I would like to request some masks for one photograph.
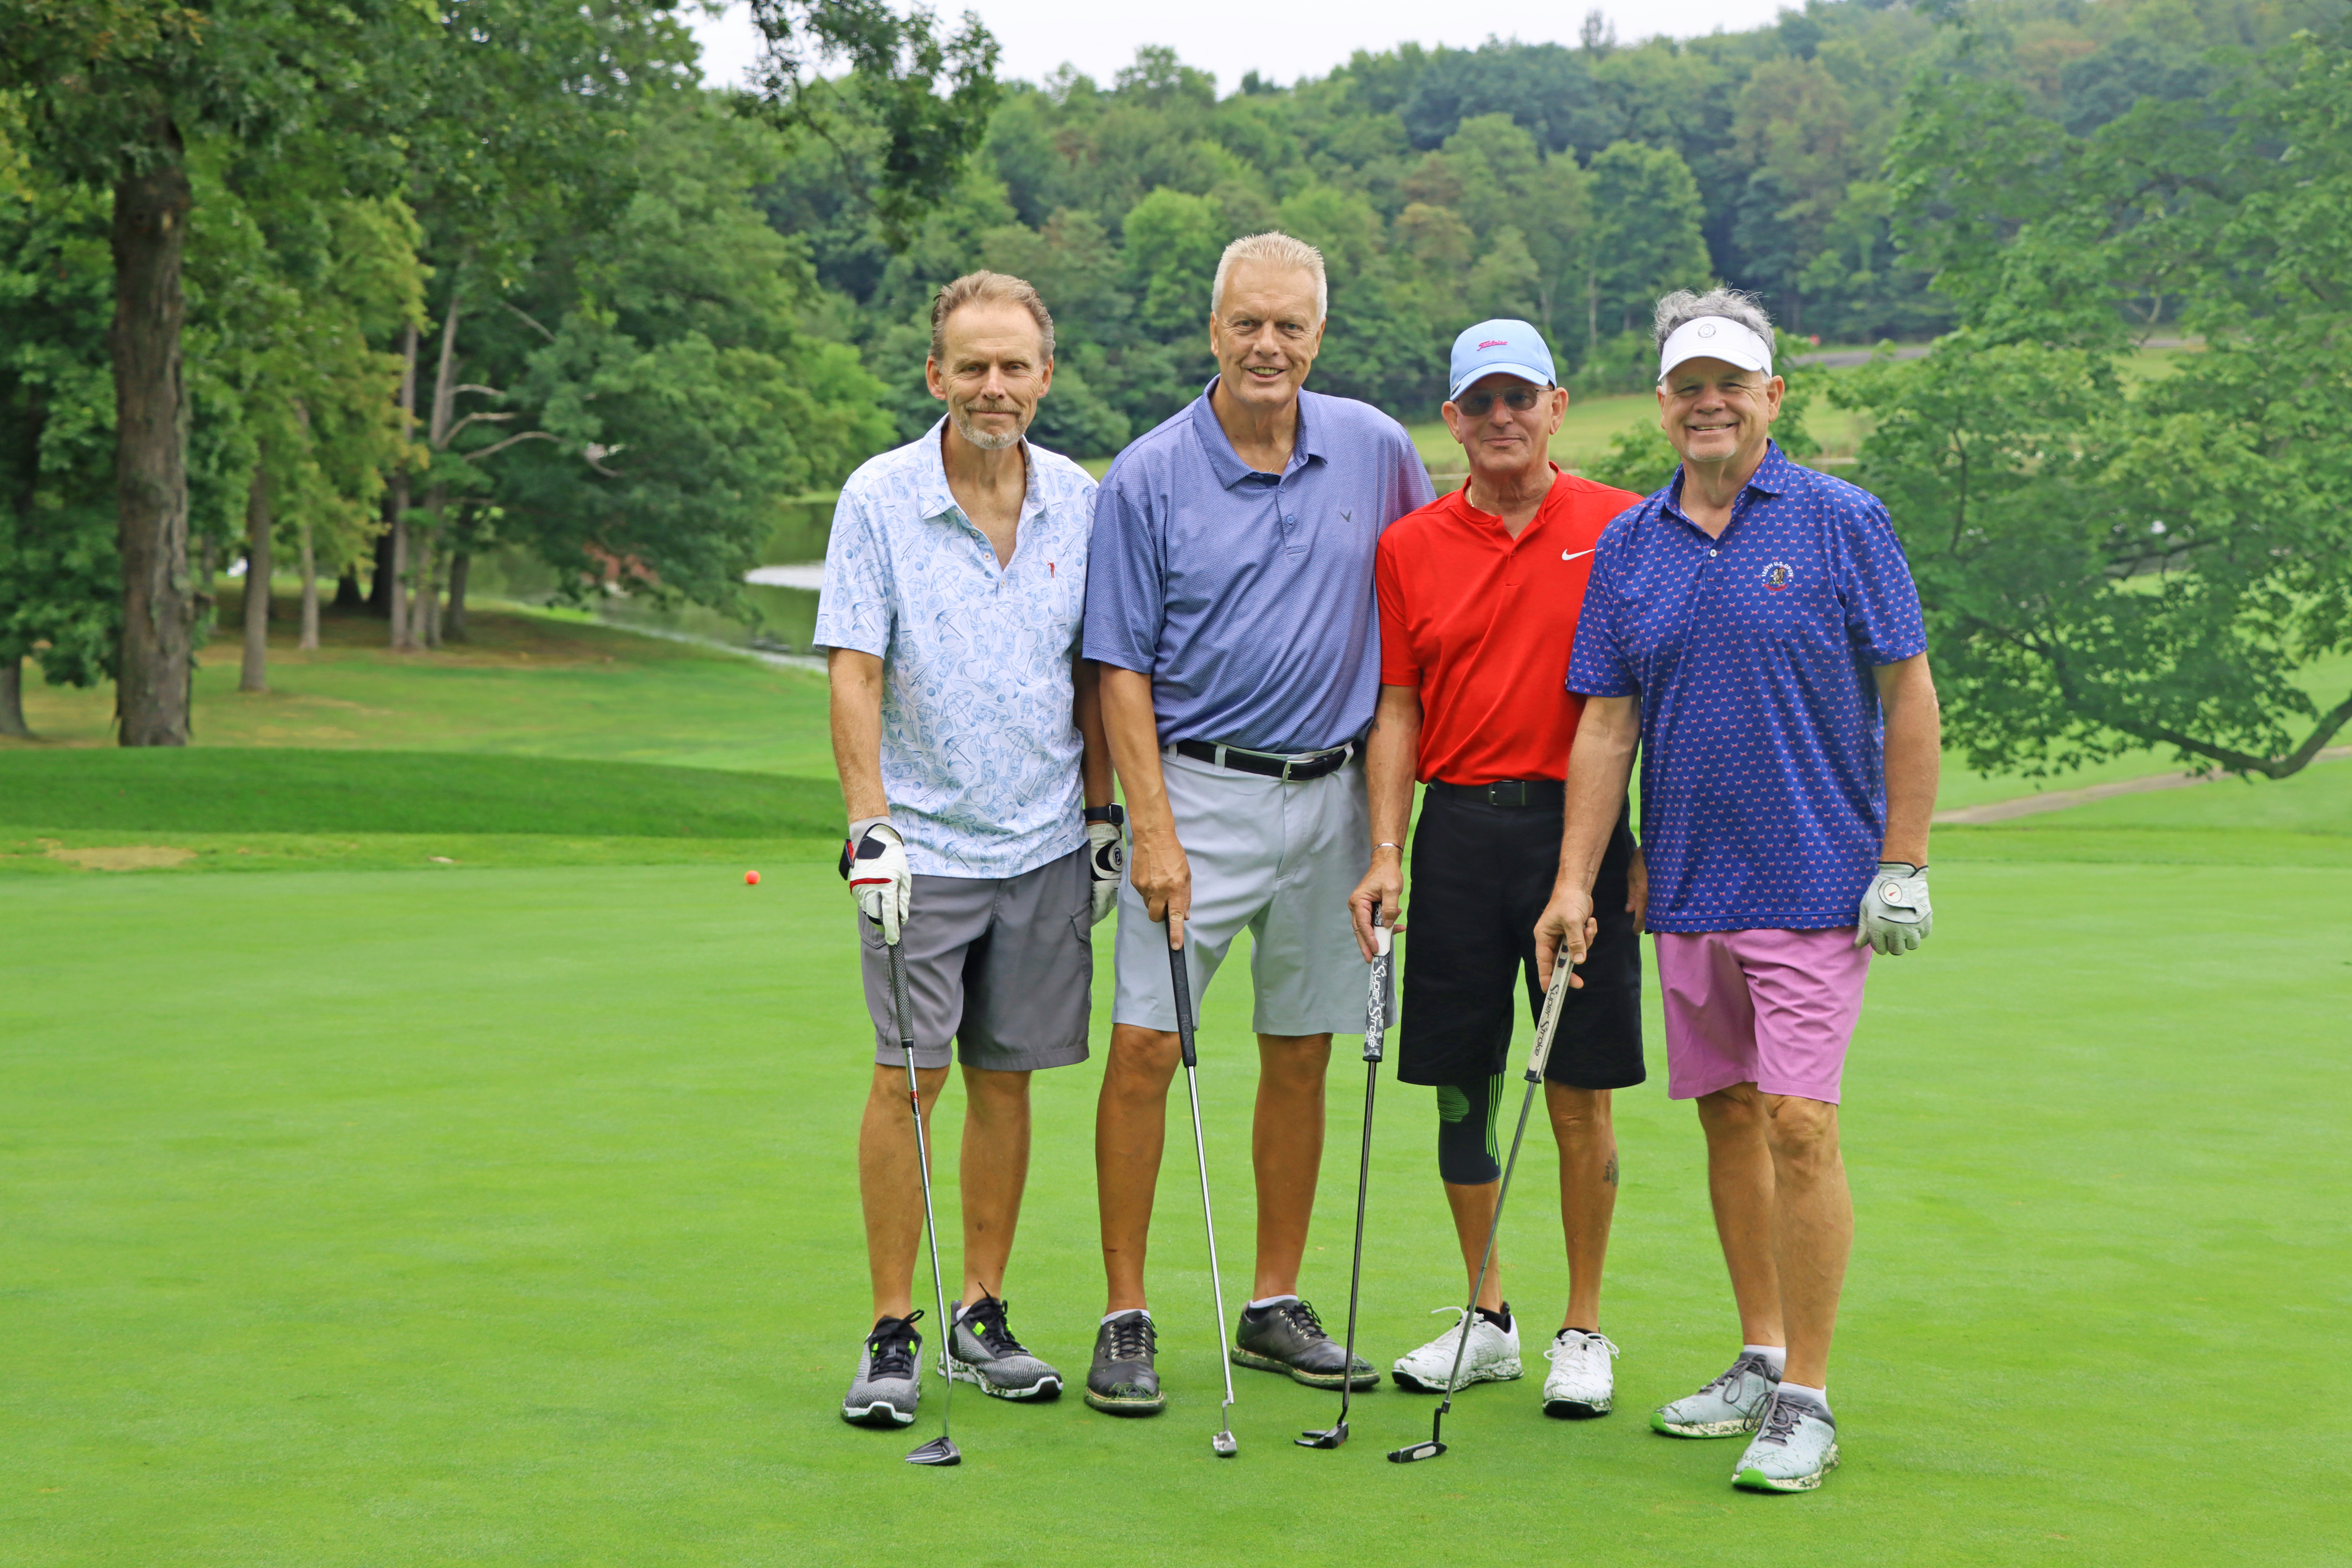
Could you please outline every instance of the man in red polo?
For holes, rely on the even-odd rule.
[[[1474,1279],[1498,1198],[1497,1119],[1514,1023],[1514,984],[1522,985],[1531,1014],[1541,1007],[1533,933],[1557,874],[1568,756],[1584,701],[1562,689],[1594,549],[1606,524],[1640,498],[1561,472],[1548,458],[1569,402],[1541,334],[1523,321],[1480,322],[1455,340],[1444,417],[1469,460],[1465,486],[1396,521],[1381,537],[1375,563],[1381,639],[1381,689],[1365,754],[1373,846],[1371,868],[1349,900],[1360,946],[1373,953],[1372,910],[1395,924],[1416,777],[1426,785],[1412,844],[1413,906],[1404,971],[1398,1079],[1437,1089],[1439,1165],[1468,1277]],[[1599,1292],[1618,1180],[1610,1091],[1643,1082],[1639,945],[1644,871],[1627,821],[1621,816],[1594,888],[1601,929],[1567,1000],[1546,1072],[1546,1103],[1560,1153],[1561,1205],[1571,1286],[1562,1324],[1549,1348],[1544,1410],[1560,1418],[1599,1416],[1612,1408],[1614,1345],[1599,1332]],[[1499,1256],[1470,1318],[1393,1363],[1399,1385],[1443,1393],[1463,1333],[1459,1385],[1521,1376],[1518,1330],[1503,1293]]]

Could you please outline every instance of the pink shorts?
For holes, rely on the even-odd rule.
[[[1759,930],[1696,933],[1654,933],[1659,981],[1663,995],[1670,1099],[1692,1099],[1751,1081],[1762,1091],[1837,1103],[1847,1044],[1862,1006],[1870,948],[1853,946],[1854,928],[1815,931]]]

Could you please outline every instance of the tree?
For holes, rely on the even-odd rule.
[[[29,171],[18,191],[0,191],[0,734],[26,735],[20,685],[25,659],[36,658],[51,684],[88,686],[111,674],[119,637],[120,574],[116,554],[112,480],[113,396],[104,338],[112,300],[105,199],[98,193],[58,185]]]
[[[1687,164],[1672,150],[1620,141],[1595,156],[1589,172],[1593,216],[1586,322],[1588,344],[1596,349],[1603,333],[1633,331],[1644,323],[1651,305],[1660,296],[1677,288],[1705,287],[1712,268],[1702,230],[1703,209],[1696,182]]]
[[[1893,508],[1923,590],[1951,735],[1979,768],[2057,769],[2151,744],[2234,772],[2284,777],[2302,768],[2352,717],[2352,696],[2316,702],[2296,677],[2316,658],[2352,647],[2352,446],[2339,417],[2352,389],[2342,345],[2352,341],[2352,48],[2343,34],[2299,38],[2208,104],[2147,101],[2081,140],[2045,121],[1988,133],[1987,111],[2016,104],[2014,90],[1955,81],[1922,89],[1895,149],[1916,235],[1963,310],[1963,325],[1924,361],[1880,366],[1837,389],[1838,401],[1874,412],[1861,475]],[[2118,364],[2144,301],[2168,293],[2207,347],[2153,381],[2124,376]]]
[[[190,140],[215,132],[262,146],[304,125],[328,122],[366,103],[367,63],[398,56],[395,39],[413,30],[421,14],[386,0],[217,0],[199,9],[160,0],[0,0],[0,87],[21,94],[28,147],[38,163],[59,178],[111,191],[115,311],[110,336],[115,388],[116,479],[122,605],[116,672],[119,737],[124,745],[185,744],[194,626],[187,565],[188,505],[182,269],[192,196],[187,163]]]

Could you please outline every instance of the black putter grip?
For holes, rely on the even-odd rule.
[[[1183,948],[1170,947],[1171,979],[1177,1017],[1182,1064],[1189,1068],[1197,1065],[1194,1039],[1195,1026],[1189,984],[1189,977]]]

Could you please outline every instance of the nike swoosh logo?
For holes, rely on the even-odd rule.
[[[1564,551],[1561,559],[1565,562],[1571,562],[1595,552],[1592,549],[1582,552],[1570,553]]]

